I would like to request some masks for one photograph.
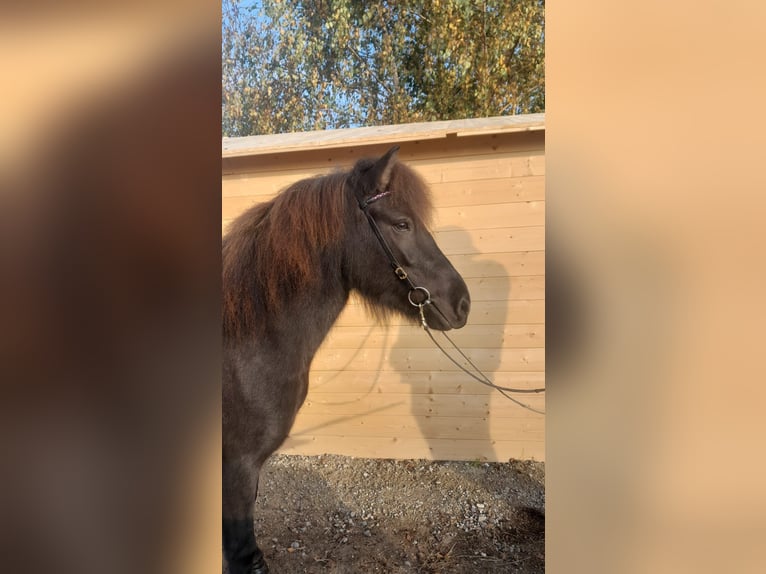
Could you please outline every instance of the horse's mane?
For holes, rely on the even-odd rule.
[[[321,255],[339,245],[346,236],[346,215],[349,201],[354,201],[345,191],[346,181],[351,175],[352,181],[374,164],[373,160],[360,160],[351,172],[339,172],[302,180],[288,187],[270,201],[253,206],[231,223],[222,244],[223,282],[223,330],[226,337],[237,338],[257,334],[264,326],[263,318],[267,312],[276,313],[284,302],[317,280],[321,271]],[[398,162],[391,173],[390,188],[397,190],[385,199],[395,205],[406,205],[425,222],[429,223],[432,210],[428,189],[415,172]]]

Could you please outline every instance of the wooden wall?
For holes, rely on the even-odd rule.
[[[357,301],[351,301],[313,362],[309,394],[282,452],[306,454],[331,453],[370,457],[470,460],[544,459],[544,417],[521,408],[455,369],[419,328],[396,321],[389,325],[376,325]],[[544,311],[544,251],[545,185],[544,130],[401,142],[400,159],[418,171],[431,186],[437,210],[433,232],[437,242],[467,282],[473,299],[468,325],[450,335],[491,379],[501,385],[527,387],[544,385],[545,316]],[[269,199],[286,185],[304,177],[351,165],[357,158],[380,155],[397,141],[381,144],[258,155],[223,159],[223,226],[249,205]],[[544,395],[525,395],[522,399],[544,410]]]

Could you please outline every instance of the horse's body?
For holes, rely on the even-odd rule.
[[[396,147],[377,161],[360,160],[350,172],[303,180],[286,189],[272,201],[248,210],[233,223],[223,242],[223,541],[230,574],[269,572],[253,533],[253,508],[262,464],[283,443],[307,394],[309,370],[314,355],[346,303],[352,290],[359,292],[370,310],[382,317],[395,312],[419,321],[419,309],[407,300],[414,284],[429,289],[431,302],[422,309],[431,327],[444,330],[464,326],[471,305],[466,285],[436,245],[426,227],[432,209],[425,185],[410,169],[394,160]],[[381,242],[386,244],[407,277],[393,271]],[[377,238],[364,215],[371,217],[383,238]]]

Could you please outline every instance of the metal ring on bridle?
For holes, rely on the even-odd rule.
[[[411,305],[418,307],[422,307],[427,304],[431,303],[430,293],[425,287],[417,286],[409,291],[408,295],[408,299]],[[416,291],[423,291],[425,295],[425,299],[421,302],[417,303],[413,301],[412,294]]]

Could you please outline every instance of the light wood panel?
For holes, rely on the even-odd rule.
[[[461,255],[483,254],[488,257],[492,254],[537,251],[543,251],[545,247],[545,228],[540,225],[528,227],[506,227],[491,229],[476,229],[470,232],[460,228],[443,228],[435,230],[434,237],[441,250],[448,256]]]
[[[544,226],[545,220],[545,202],[527,202],[451,207],[442,208],[436,211],[435,224],[440,227],[457,227],[469,229],[482,229],[535,226]]]
[[[321,415],[304,413],[290,432],[292,437],[311,436],[321,430],[323,435],[329,437],[357,436],[362,437],[402,437],[422,435],[429,437],[437,436],[443,439],[483,438],[497,440],[519,440],[519,438],[536,441],[544,441],[544,429],[528,418],[470,417],[438,417],[426,416],[418,417],[406,415],[371,415],[363,417],[341,417],[334,419]]]
[[[349,349],[370,348],[387,348],[391,346],[406,348],[430,348],[434,345],[423,330],[413,325],[396,326],[371,324],[366,326],[337,326],[331,331],[322,348]],[[463,349],[498,348],[543,348],[545,343],[545,329],[543,324],[524,324],[518,325],[502,324],[500,325],[469,325],[457,331],[449,331],[449,336]]]
[[[368,371],[312,371],[310,378],[310,392],[327,394],[360,393],[391,394],[422,394],[487,395],[497,393],[490,388],[474,381],[461,372],[417,371],[398,372],[377,369]],[[545,387],[545,372],[518,372],[496,371],[486,373],[495,384],[506,387],[528,389]]]
[[[544,175],[544,161],[541,155],[533,155],[526,153],[507,153],[503,154],[490,154],[483,156],[475,156],[456,161],[449,158],[421,161],[415,161],[411,163],[418,173],[430,184],[471,181],[481,181],[501,178],[508,179],[515,177],[537,176]]]
[[[444,207],[468,205],[479,203],[484,204],[494,204],[529,201],[541,201],[545,199],[545,180],[543,176],[520,177],[487,179],[481,181],[473,180],[432,184],[430,187],[433,193],[434,203],[436,208]]]
[[[339,417],[382,415],[388,416],[401,415],[411,415],[415,416],[481,418],[488,416],[503,418],[507,417],[540,420],[540,416],[515,404],[496,393],[488,395],[421,395],[389,393],[347,393],[340,395],[312,392],[301,409],[301,413]],[[523,396],[522,402],[539,409],[544,409],[545,403],[544,394],[529,394]]]
[[[508,277],[512,282],[516,276],[534,276],[545,275],[545,259],[543,251],[525,251],[523,252],[514,252],[483,254],[450,254],[450,260],[458,272],[466,279],[482,277]]]
[[[365,370],[373,368],[382,368],[401,371],[416,370],[452,371],[458,369],[438,348],[402,348],[396,345],[392,348],[367,348],[355,349],[324,347],[323,352],[317,354],[312,364],[313,370]],[[465,349],[465,354],[478,367],[483,370],[532,371],[544,370],[544,348],[505,348],[479,349]]]
[[[545,276],[522,276],[511,278],[505,277],[467,278],[466,282],[470,292],[472,301],[495,301],[507,299],[519,299],[532,300],[545,298]]]

